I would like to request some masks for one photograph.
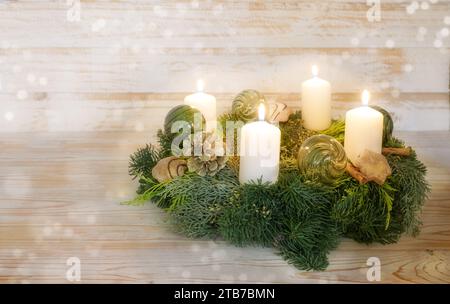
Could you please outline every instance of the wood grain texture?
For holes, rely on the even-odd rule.
[[[66,282],[66,259],[74,255],[82,260],[82,282],[293,282],[366,282],[366,259],[375,255],[382,260],[382,281],[395,283],[450,282],[450,179],[449,90],[450,38],[445,35],[445,18],[450,10],[450,0],[443,0],[408,15],[407,8],[411,1],[382,0],[381,22],[369,22],[366,17],[368,7],[365,0],[233,1],[212,0],[208,1],[81,0],[80,22],[71,22],[67,17],[70,8],[65,1],[3,0],[0,6],[0,282]],[[217,96],[219,113],[229,110],[233,98],[240,90],[252,88],[262,91],[271,100],[281,101],[296,109],[301,108],[300,83],[310,77],[310,67],[314,62],[320,66],[322,76],[333,84],[333,114],[337,118],[359,103],[359,92],[366,87],[374,93],[373,101],[389,110],[394,117],[396,130],[433,131],[401,133],[429,167],[433,192],[425,207],[423,232],[417,239],[403,238],[399,244],[388,246],[362,246],[346,239],[330,257],[331,264],[327,272],[301,272],[289,266],[270,249],[232,247],[221,241],[189,240],[173,232],[162,211],[151,205],[140,208],[122,207],[119,202],[132,197],[136,186],[127,177],[127,156],[139,146],[152,140],[170,108],[182,102],[184,96],[193,90],[197,77],[205,80],[207,90]],[[436,39],[443,45],[436,48]]]
[[[352,46],[351,39],[356,37],[359,41],[358,45],[366,47],[385,47],[387,39],[393,39],[398,47],[423,47],[433,42],[435,32],[440,30],[444,25],[444,18],[448,13],[450,4],[448,0],[441,0],[424,10],[419,9],[413,14],[408,14],[406,8],[412,2],[407,0],[386,0],[381,3],[381,22],[369,22],[366,16],[369,8],[365,0],[331,0],[319,1],[303,0],[297,1],[263,0],[249,1],[245,0],[227,1],[220,0],[204,1],[153,1],[137,0],[103,1],[81,0],[80,22],[68,22],[67,17],[68,6],[63,1],[6,1],[0,3],[0,27],[9,29],[3,34],[9,45],[15,45],[23,47],[47,47],[49,41],[41,37],[49,37],[55,47],[108,47],[115,44],[135,44],[169,47],[225,47],[223,46],[260,48],[269,46],[292,47],[326,47],[335,48]],[[427,28],[428,35],[421,41],[417,39],[417,31],[420,26]],[[40,25],[29,32],[30,24]],[[444,41],[444,46],[449,46],[448,41]],[[103,20],[100,24],[96,23],[99,19]]]
[[[29,95],[27,101],[17,100],[14,94],[0,94],[0,113],[13,113],[13,119],[0,119],[0,132],[25,132],[94,131],[129,131],[146,132],[151,136],[155,135],[157,129],[161,128],[166,113],[174,106],[182,103],[183,97],[188,93],[80,93],[76,94],[68,93],[55,93],[37,92]],[[372,95],[377,104],[382,106],[391,112],[395,123],[395,130],[440,130],[448,128],[450,113],[447,93],[403,93],[394,96],[390,93],[377,93]],[[360,93],[334,93],[333,98],[333,117],[342,118],[347,110],[360,105]],[[301,106],[299,93],[288,93],[264,92],[268,100],[282,102],[298,111]],[[230,110],[235,93],[221,93],[216,95],[218,102],[218,113],[223,113]]]
[[[450,10],[450,0],[442,0],[408,15],[409,1],[382,1],[380,22],[369,22],[366,15],[369,8],[365,0],[303,1],[187,1],[151,1],[131,0],[109,1],[81,1],[80,22],[72,22],[67,17],[71,8],[63,1],[0,1],[0,115],[15,116],[14,122],[0,118],[0,132],[55,131],[109,131],[153,128],[171,105],[182,102],[184,96],[193,90],[196,78],[204,78],[209,92],[218,96],[220,110],[227,109],[233,96],[243,89],[253,88],[269,94],[275,99],[289,99],[293,107],[300,108],[300,83],[310,77],[310,67],[314,62],[321,67],[321,76],[332,83],[335,96],[335,116],[339,116],[358,101],[357,93],[365,87],[383,97],[372,101],[386,106],[396,117],[398,130],[449,130],[450,110],[448,96],[450,55],[450,38],[444,34],[449,27],[444,21]],[[82,114],[84,119],[77,119],[75,113]],[[443,46],[434,47],[437,39]]]
[[[0,135],[0,268],[0,282],[66,283],[66,260],[73,256],[81,258],[82,283],[133,283],[137,282],[172,283],[192,282],[201,283],[236,282],[339,283],[359,282],[366,283],[367,259],[373,256],[380,258],[382,265],[382,283],[450,283],[450,132],[403,132],[398,135],[417,150],[419,156],[429,168],[428,178],[432,186],[432,193],[424,208],[422,216],[424,224],[421,234],[416,238],[403,237],[396,245],[361,245],[346,239],[330,256],[330,265],[326,272],[302,272],[288,265],[269,248],[237,248],[219,240],[190,240],[174,232],[162,211],[150,204],[140,208],[121,206],[119,202],[132,197],[136,185],[127,177],[127,158],[129,153],[150,139],[147,132],[45,132],[41,133],[4,133]]]

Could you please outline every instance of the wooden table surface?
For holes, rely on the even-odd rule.
[[[384,246],[380,245],[365,246],[346,239],[330,256],[330,266],[326,272],[305,272],[288,265],[269,248],[237,248],[219,240],[192,240],[173,232],[163,212],[152,204],[141,207],[121,206],[119,202],[132,197],[136,186],[127,175],[128,154],[150,139],[146,132],[26,133],[0,133],[0,283],[66,283],[67,258],[78,257],[81,262],[81,283],[217,283],[222,282],[331,283],[366,282],[367,262],[368,257],[377,257],[381,259],[382,283],[450,283],[450,132],[404,132],[399,135],[416,148],[420,157],[429,168],[428,178],[432,185],[432,193],[423,211],[424,226],[421,235],[416,239],[405,237],[397,244]]]

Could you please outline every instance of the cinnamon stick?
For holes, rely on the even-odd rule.
[[[347,172],[361,184],[365,184],[369,181],[365,175],[360,172],[357,168],[350,163],[347,163],[346,170]]]
[[[412,151],[411,147],[399,148],[384,147],[382,150],[382,154],[387,155],[392,155],[407,156],[411,155]]]

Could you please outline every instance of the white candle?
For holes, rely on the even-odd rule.
[[[313,64],[312,69],[313,78],[303,82],[302,85],[302,118],[304,122],[304,126],[308,129],[313,130],[326,130],[331,124],[331,87],[329,82],[318,77],[318,67]]]
[[[260,104],[258,111],[259,117],[259,121],[246,124],[242,127],[240,135],[240,145],[239,149],[240,161],[239,179],[240,183],[246,183],[252,181],[256,181],[260,179],[264,182],[274,183],[278,180],[279,166],[281,133],[279,128],[265,121],[264,122],[265,112],[264,104]]]
[[[345,139],[344,143],[345,149],[348,158],[354,165],[358,158],[358,156],[366,150],[370,150],[374,152],[381,153],[382,147],[383,123],[383,115],[379,112],[369,107],[368,104],[370,96],[369,92],[365,90],[362,95],[362,100],[363,106],[347,111],[345,123]]]
[[[197,92],[193,94],[186,96],[184,100],[184,103],[200,111],[204,117],[206,122],[206,131],[212,131],[216,128],[217,124],[216,119],[217,119],[216,114],[216,98],[212,95],[207,94],[203,92],[204,84],[202,80],[197,80]]]

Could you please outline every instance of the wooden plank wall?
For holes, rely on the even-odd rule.
[[[374,92],[374,102],[382,105],[394,114],[397,130],[449,130],[449,114],[450,0],[430,0],[417,2],[396,0],[381,0],[381,21],[368,22],[366,0],[240,1],[200,0],[184,1],[113,0],[107,1],[79,0],[0,0],[0,132],[93,131],[138,131],[151,132],[159,126],[170,107],[182,102],[183,96],[194,90],[196,78],[205,79],[207,90],[218,97],[220,112],[229,109],[232,97],[242,89],[253,88],[266,93],[270,99],[285,101],[292,107],[300,107],[300,83],[310,77],[310,64],[318,63],[322,77],[332,82],[335,117],[359,103],[359,93],[364,87]],[[80,21],[75,20],[78,1],[80,9]]]

